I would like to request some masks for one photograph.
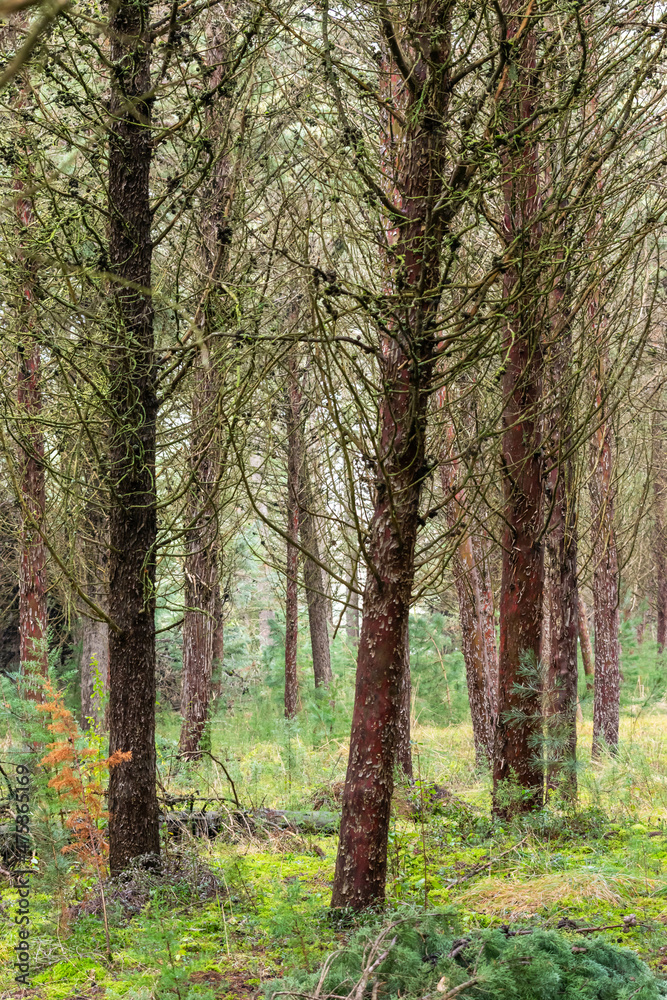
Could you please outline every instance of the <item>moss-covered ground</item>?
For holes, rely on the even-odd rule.
[[[630,642],[624,651],[624,695],[620,752],[590,763],[591,698],[582,679],[577,807],[572,808],[553,795],[543,812],[505,826],[490,819],[489,776],[476,770],[469,722],[458,705],[461,669],[449,661],[450,716],[438,726],[436,711],[420,711],[420,694],[415,700],[414,738],[416,786],[397,788],[390,837],[386,910],[354,920],[333,919],[328,909],[338,838],[262,827],[244,831],[232,820],[236,808],[227,772],[244,807],[336,810],[346,766],[346,729],[349,724],[351,664],[340,653],[334,691],[322,699],[304,685],[304,709],[295,725],[281,719],[278,684],[249,682],[233,695],[224,692],[210,731],[210,755],[197,764],[185,764],[177,758],[178,716],[168,708],[160,711],[158,752],[161,789],[174,796],[198,795],[194,807],[220,811],[227,817],[224,833],[214,839],[165,835],[166,875],[137,872],[128,881],[104,886],[111,951],[108,956],[97,878],[73,855],[62,852],[62,808],[36,785],[33,791],[33,827],[37,832],[30,914],[32,981],[30,988],[14,983],[16,891],[2,874],[0,960],[0,997],[36,996],[48,1000],[115,998],[195,1000],[254,997],[317,970],[329,955],[367,928],[369,934],[391,919],[419,920],[436,913],[463,934],[479,929],[557,929],[573,955],[597,939],[634,951],[659,977],[667,970],[667,706],[662,702],[661,667],[649,642],[636,649]],[[5,761],[19,741],[20,725],[16,720],[4,734]],[[429,695],[447,705],[442,685]],[[580,928],[608,928],[592,934]]]

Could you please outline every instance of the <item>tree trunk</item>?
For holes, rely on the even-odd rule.
[[[303,562],[304,583],[306,591],[315,687],[328,686],[332,679],[328,630],[328,600],[323,570],[316,560],[320,559],[319,547],[313,510],[313,499],[307,459],[301,435],[302,455],[299,471],[299,506],[298,515],[301,543],[304,549],[313,555],[314,559],[305,556]]]
[[[293,412],[293,432],[298,474],[298,521],[301,544],[306,553],[312,554],[313,558],[304,555],[303,564],[304,582],[306,593],[315,687],[327,687],[332,681],[328,627],[329,599],[323,570],[319,563],[320,553],[314,511],[314,501],[310,480],[308,459],[303,430],[302,402],[297,361],[293,358],[290,363],[290,402]]]
[[[221,556],[217,505],[222,465],[220,434],[217,410],[220,392],[220,349],[215,339],[220,279],[227,265],[231,232],[231,213],[234,191],[234,178],[229,157],[221,147],[228,125],[229,101],[219,100],[206,109],[206,136],[214,153],[213,165],[202,191],[200,221],[202,270],[205,277],[202,301],[195,319],[199,349],[194,368],[190,454],[191,476],[185,576],[185,611],[183,629],[183,657],[180,750],[185,759],[201,758],[200,746],[208,721],[216,647],[222,643],[222,620],[220,612],[220,564]],[[226,19],[214,11],[207,24],[204,60],[211,72],[206,82],[211,90],[219,88],[224,74],[229,27]]]
[[[111,770],[108,792],[110,861],[112,875],[124,870],[136,856],[160,853],[156,790],[155,715],[155,549],[157,518],[155,463],[157,401],[152,302],[150,294],[152,253],[149,184],[152,146],[150,102],[142,98],[150,89],[150,45],[146,33],[150,12],[145,0],[121,0],[112,10],[109,25],[112,64],[111,83],[108,198],[109,220],[109,270],[121,280],[112,284],[112,314],[110,329],[108,402],[112,414],[109,435],[108,472],[110,481],[109,556],[110,616],[114,625],[109,640],[109,701],[110,752],[131,751],[132,759]]]
[[[224,657],[224,600],[221,590],[221,578],[215,592],[215,618],[213,636],[213,669],[217,678],[211,686],[211,695],[212,699],[219,697],[222,689],[222,676]],[[218,569],[221,576],[221,569],[219,560]]]
[[[549,641],[541,656],[547,668],[546,730],[547,746],[547,786],[552,789],[560,786],[564,795],[571,800],[576,799],[577,787],[576,766],[578,684],[577,640],[578,626],[576,471],[573,457],[566,453],[571,444],[573,420],[571,382],[573,375],[570,363],[572,344],[567,296],[567,273],[562,255],[556,257],[553,285],[548,294],[550,336],[548,346],[548,397],[551,401],[551,411],[547,416],[548,431],[545,450],[551,467],[546,476],[546,495],[550,516],[546,538],[546,588],[549,604]],[[556,231],[554,242],[563,236],[560,226]]]
[[[592,514],[594,573],[593,585],[595,641],[593,744],[593,756],[598,755],[603,744],[612,750],[617,748],[619,731],[620,691],[618,584],[618,565],[614,521],[614,491],[612,478],[613,446],[613,430],[609,419],[605,418],[592,440],[592,475],[590,479],[590,490]]]
[[[494,756],[494,814],[504,816],[542,806],[543,778],[541,759],[541,690],[539,666],[543,592],[543,550],[540,538],[542,522],[542,489],[540,451],[539,409],[541,400],[543,311],[539,286],[538,235],[534,221],[539,209],[537,145],[527,135],[502,157],[502,184],[504,196],[503,234],[508,249],[516,247],[503,275],[503,295],[505,306],[504,372],[502,382],[504,400],[501,467],[505,503],[500,611],[499,680],[499,716]],[[507,73],[499,103],[499,114],[504,130],[517,129],[534,114],[536,94],[532,77],[536,59],[536,36],[519,15],[518,3],[513,0],[504,4],[507,21],[507,39],[516,52],[515,74]],[[515,782],[522,794],[507,794]],[[512,41],[521,30],[521,41]]]
[[[667,463],[665,459],[663,418],[657,413],[654,420],[653,433],[654,516],[654,550],[656,581],[656,602],[657,644],[659,653],[663,654],[667,638],[667,523],[665,517],[665,502],[667,495]]]
[[[582,659],[585,677],[594,677],[594,664],[593,653],[588,622],[588,611],[584,600],[579,591],[578,600],[578,613],[579,639]]]
[[[109,634],[108,624],[102,620],[83,617],[83,638],[81,660],[81,708],[82,724],[86,725],[91,718],[97,726],[104,724],[103,700],[108,688]]]
[[[409,618],[405,631],[404,659],[400,685],[399,699],[400,697],[397,745],[397,762],[401,772],[408,781],[413,781],[413,769],[411,743],[411,682],[409,632]]]
[[[560,785],[569,799],[577,798],[576,765],[578,681],[577,647],[578,619],[576,508],[574,500],[574,468],[572,459],[566,459],[564,469],[557,470],[556,499],[551,520],[552,527],[547,537],[548,573],[550,596],[550,640],[547,652],[548,674],[548,787],[554,788]]]
[[[352,589],[348,589],[347,596],[347,605],[345,611],[345,624],[347,637],[351,644],[357,645],[359,638],[359,620],[360,616],[359,597],[357,593]],[[354,559],[350,557],[348,565],[348,571],[351,586],[358,586],[356,571],[356,565]]]
[[[46,547],[41,535],[46,507],[43,434],[39,420],[42,408],[40,350],[36,340],[28,334],[24,339],[19,358],[19,372],[17,398],[20,424],[19,439],[19,458],[21,501],[20,553],[19,566],[19,612],[20,658],[23,694],[27,699],[39,702],[43,701],[42,681],[48,676],[46,570]],[[31,213],[29,204],[20,199],[25,208],[19,210],[24,217],[24,225],[28,224]],[[30,286],[25,286],[25,300],[30,301]]]
[[[397,296],[383,330],[378,358],[382,371],[374,510],[369,530],[367,579],[364,592],[349,759],[345,783],[339,843],[331,906],[360,909],[384,900],[389,825],[405,659],[406,632],[412,590],[419,500],[425,473],[426,414],[435,357],[434,326],[439,296],[440,260],[444,221],[434,208],[441,193],[446,154],[445,129],[449,102],[450,4],[429,1],[413,10],[409,34],[383,16],[381,25],[394,56],[402,44],[409,46],[412,69],[402,77],[406,64],[402,58],[385,67],[386,88],[394,90],[400,104],[407,108],[402,126],[388,116],[386,126],[386,165],[394,179],[389,198],[401,215],[387,215],[386,284]]]
[[[300,402],[293,358],[290,358],[290,374],[286,399],[288,461],[287,466],[287,532],[292,542],[287,542],[286,588],[285,686],[284,706],[286,718],[293,718],[297,715],[299,698],[297,668],[298,608],[298,569],[299,551],[297,545],[299,525],[299,476],[301,455],[299,438]]]
[[[459,541],[452,560],[453,575],[458,598],[462,648],[463,652],[477,766],[482,769],[492,766],[496,719],[493,689],[493,680],[497,674],[497,659],[492,595],[484,571],[480,545],[466,525],[465,496],[459,490],[447,506],[446,514],[449,527],[459,532]],[[441,463],[442,491],[447,495],[454,488],[457,470],[450,457]]]
[[[21,685],[24,697],[37,702],[43,701],[43,681],[48,675],[46,547],[41,535],[46,507],[43,430],[41,425],[42,399],[40,346],[34,330],[34,290],[36,267],[30,241],[33,222],[33,207],[31,199],[24,194],[24,181],[17,175],[14,182],[16,197],[16,216],[19,229],[20,293],[18,312],[21,332],[18,353],[17,407],[18,411],[18,460],[21,513],[19,555],[19,620]]]

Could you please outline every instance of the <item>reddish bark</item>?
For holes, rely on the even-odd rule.
[[[613,431],[611,422],[607,417],[595,433],[592,443],[592,472],[590,484],[593,537],[594,578],[593,583],[595,642],[594,646],[595,662],[594,685],[593,753],[597,756],[603,744],[614,751],[618,744],[620,704],[619,620],[618,601],[618,564],[614,520],[613,453]]]
[[[369,565],[364,593],[349,760],[344,791],[339,845],[331,906],[359,908],[380,903],[384,898],[390,811],[405,658],[406,633],[413,580],[419,498],[425,471],[426,415],[434,362],[433,326],[437,309],[443,217],[435,210],[446,158],[445,130],[449,99],[447,64],[450,50],[450,4],[428,1],[413,9],[408,35],[384,18],[383,29],[394,55],[404,43],[408,60],[414,60],[406,83],[398,74],[403,58],[390,67],[386,78],[401,108],[406,108],[404,129],[391,120],[387,122],[383,160],[393,179],[390,195],[402,216],[388,218],[386,252],[389,336],[384,334],[379,359],[382,367],[379,440],[377,450],[375,502],[367,546]]]
[[[535,220],[540,207],[536,145],[527,134],[502,156],[502,186],[504,199],[503,234],[510,256],[503,278],[505,318],[503,393],[504,400],[501,469],[505,502],[500,610],[499,680],[499,714],[494,756],[494,812],[500,816],[541,807],[543,782],[541,759],[541,695],[538,673],[542,619],[543,582],[542,513],[539,407],[541,398],[543,309],[539,287],[538,244],[540,232]],[[513,0],[505,3],[508,42],[513,46],[512,72],[507,70],[499,103],[499,115],[504,131],[518,128],[534,113],[536,94],[532,75],[536,59],[536,38],[528,23],[519,16],[519,5]],[[509,800],[503,794],[509,781],[516,782],[522,794]]]
[[[109,545],[109,613],[114,624],[109,642],[109,752],[130,751],[133,758],[111,770],[108,792],[110,861],[112,875],[124,870],[136,856],[160,853],[156,782],[155,723],[155,548],[157,525],[155,462],[157,401],[152,300],[150,296],[152,252],[149,182],[152,151],[151,106],[143,97],[150,90],[150,42],[145,33],[150,18],[147,3],[122,0],[112,8],[109,24],[112,63],[109,138],[108,195],[109,225],[109,270],[121,280],[112,284],[112,317],[109,323],[108,406],[111,412],[108,455],[110,490]]]
[[[588,622],[588,611],[584,600],[579,592],[578,603],[578,615],[579,637],[580,646],[585,677],[593,677],[594,673],[594,662],[593,653]]]

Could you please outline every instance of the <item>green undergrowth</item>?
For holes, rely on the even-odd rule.
[[[359,1000],[441,997],[471,978],[475,983],[455,995],[467,998],[646,1000],[659,996],[667,966],[667,744],[662,662],[649,640],[637,647],[631,627],[625,627],[620,751],[590,762],[592,699],[582,676],[577,810],[553,795],[546,810],[508,825],[490,820],[490,778],[476,767],[470,727],[460,706],[466,695],[459,656],[444,617],[425,616],[413,624],[411,639],[416,690],[413,719],[415,787],[397,787],[389,835],[386,908],[360,917],[329,912],[337,837],[268,829],[243,830],[234,824],[235,794],[248,809],[337,810],[346,767],[354,660],[339,635],[332,649],[336,682],[327,694],[313,691],[307,659],[301,659],[302,709],[296,722],[285,723],[279,698],[280,621],[260,671],[231,627],[228,648],[233,675],[223,687],[208,735],[209,756],[194,764],[178,760],[178,714],[161,705],[157,743],[160,789],[178,800],[176,808],[222,812],[224,832],[213,840],[171,837],[163,843],[164,875],[136,870],[127,881],[105,884],[112,959],[108,959],[98,882],[66,852],[62,805],[38,768],[33,770],[31,818],[37,865],[31,900],[32,990],[26,994],[13,981],[15,893],[0,873],[0,998],[34,996],[42,1000],[253,1000],[285,991],[312,995],[327,957],[341,950],[319,992],[347,996],[361,972],[364,950],[393,922],[402,921],[386,942],[398,937]],[[41,721],[3,689],[7,710],[3,762],[31,762],[31,749],[51,740]],[[470,939],[458,956],[448,957],[459,939]],[[429,631],[438,627],[442,642],[434,647]]]

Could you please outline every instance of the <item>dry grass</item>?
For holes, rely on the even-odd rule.
[[[587,904],[594,900],[618,906],[641,895],[648,895],[667,886],[664,880],[622,874],[606,875],[598,872],[580,871],[550,873],[532,878],[505,877],[491,877],[481,880],[458,897],[458,901],[463,903],[471,909],[494,916],[504,916],[512,919],[536,913],[544,908],[550,908],[560,903]]]

